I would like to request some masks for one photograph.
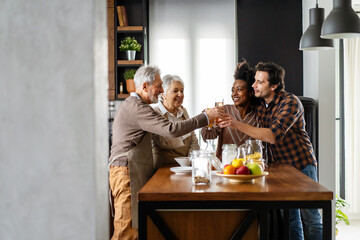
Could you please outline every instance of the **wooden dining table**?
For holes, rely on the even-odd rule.
[[[285,225],[283,233],[284,239],[289,239],[288,210],[294,208],[317,208],[322,209],[323,225],[323,239],[332,239],[332,206],[333,192],[308,177],[292,166],[286,165],[275,165],[267,169],[269,174],[251,181],[234,183],[220,176],[212,175],[212,181],[210,185],[193,185],[191,175],[179,175],[171,172],[169,167],[159,169],[138,193],[139,225],[139,239],[265,239],[269,239],[269,233],[272,229],[269,225],[269,211],[276,209],[282,209],[285,221]]]

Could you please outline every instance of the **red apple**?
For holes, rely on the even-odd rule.
[[[250,171],[248,167],[246,166],[241,166],[241,167],[236,169],[235,174],[238,175],[250,175]]]

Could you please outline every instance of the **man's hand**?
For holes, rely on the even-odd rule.
[[[216,107],[208,109],[205,111],[209,119],[209,121],[219,118],[222,118],[224,116],[225,112],[224,107]]]
[[[228,114],[224,114],[223,118],[218,119],[218,124],[221,128],[230,127],[234,129],[236,129],[251,137],[255,139],[257,139],[273,144],[275,143],[275,136],[273,132],[268,128],[263,128],[251,126],[249,125],[236,120],[232,116]]]
[[[234,127],[234,121],[235,121],[233,117],[232,116],[228,114],[223,114],[225,115],[221,118],[217,120],[218,124],[221,128],[230,127]]]

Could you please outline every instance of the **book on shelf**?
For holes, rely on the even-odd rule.
[[[119,26],[122,27],[128,26],[128,22],[125,6],[117,6],[117,10],[119,23]]]
[[[122,18],[123,18],[124,26],[128,26],[128,21],[126,11],[125,6],[120,6],[121,10]]]
[[[121,8],[121,6],[117,6],[117,12],[119,24],[120,28],[121,27],[125,26],[123,20]]]

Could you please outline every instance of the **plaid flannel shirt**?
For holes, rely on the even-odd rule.
[[[264,100],[258,108],[257,113],[260,128],[261,127],[268,128],[275,134],[275,144],[268,144],[268,151],[269,163],[291,164],[298,169],[301,170],[310,164],[317,165],[312,145],[309,137],[305,129],[304,109],[299,99],[294,95],[285,91],[281,91],[275,95],[274,99],[269,104],[267,108]]]

